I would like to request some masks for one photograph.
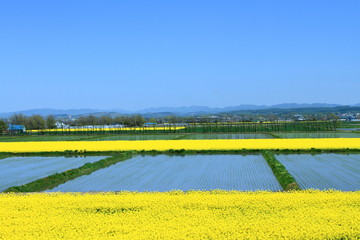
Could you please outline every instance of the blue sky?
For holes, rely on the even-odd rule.
[[[0,2],[0,64],[1,100],[0,113],[37,108],[56,108],[60,109],[79,108],[136,110],[150,107],[203,105],[217,107],[251,104],[268,105],[291,102],[304,103],[330,103],[351,104],[360,103],[360,0],[338,1],[327,0],[279,1],[185,1],[88,1],[13,0]]]

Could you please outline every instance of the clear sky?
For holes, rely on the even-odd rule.
[[[183,0],[175,1],[75,0],[42,0],[13,0],[0,2],[0,113],[37,108],[51,108],[64,109],[77,108],[137,110],[148,107],[205,105],[214,107],[233,106],[243,104],[268,105],[293,102],[302,103],[328,103],[351,104],[360,103],[360,0],[354,0],[299,0],[209,1]]]

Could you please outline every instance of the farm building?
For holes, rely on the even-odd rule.
[[[26,129],[24,125],[18,125],[10,124],[9,123],[8,128],[7,130],[11,132],[26,132]]]

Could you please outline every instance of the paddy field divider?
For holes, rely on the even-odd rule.
[[[11,156],[11,154],[7,153],[0,153],[0,159],[2,159],[7,158]]]
[[[273,133],[266,133],[276,139],[281,139],[281,137]]]
[[[268,151],[263,151],[262,154],[265,160],[266,160],[272,171],[279,183],[285,191],[292,190],[300,190],[300,188],[298,184],[294,178],[287,170],[283,164],[278,161],[272,152]]]

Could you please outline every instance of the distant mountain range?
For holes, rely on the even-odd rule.
[[[289,103],[283,103],[285,104],[280,104],[268,106],[264,105],[244,105],[232,106],[220,108],[216,108],[204,106],[173,107],[168,107],[148,108],[136,111],[131,111],[119,109],[104,110],[98,109],[70,109],[66,110],[52,109],[36,109],[4,113],[0,113],[0,118],[6,118],[16,114],[23,114],[29,116],[35,114],[44,115],[42,116],[52,115],[60,117],[88,115],[91,114],[98,116],[105,115],[109,115],[113,116],[121,114],[125,115],[130,114],[140,114],[148,116],[153,116],[180,115],[184,116],[189,115],[214,114],[229,112],[235,113],[236,112],[254,112],[271,112],[275,110],[282,112],[282,110],[302,109],[301,112],[305,109],[322,109],[326,112],[326,108],[338,108],[345,107],[345,105],[320,103],[307,104]],[[349,106],[347,107],[360,107],[360,103]]]
[[[232,106],[221,108],[215,108],[204,106],[200,106],[178,107],[170,107],[150,108],[138,111],[137,113],[146,113],[167,112],[178,113],[182,114],[187,113],[197,113],[201,112],[206,113],[215,113],[235,111],[249,110],[272,109],[276,108],[281,109],[307,108],[328,107],[336,107],[342,105],[336,104],[326,104],[322,103],[306,104],[288,103],[284,103],[286,104],[281,104],[269,106],[263,105],[244,105]]]

